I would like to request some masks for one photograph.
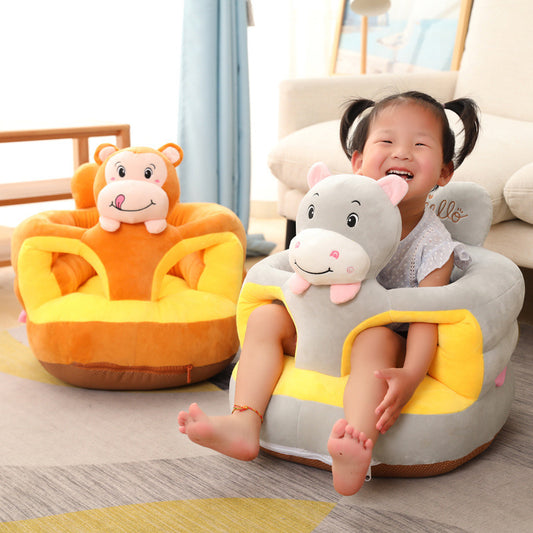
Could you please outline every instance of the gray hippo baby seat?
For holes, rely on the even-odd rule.
[[[491,224],[492,210],[489,196],[481,187],[472,183],[453,182],[429,195],[428,204],[445,224],[454,239],[463,243],[473,260],[464,271],[454,267],[450,284],[443,287],[385,289],[374,279],[395,251],[400,238],[401,224],[397,203],[382,183],[362,176],[338,175],[316,180],[316,164],[309,173],[311,189],[301,202],[297,219],[297,233],[289,249],[262,260],[250,270],[245,280],[238,303],[237,322],[241,343],[244,338],[248,317],[255,308],[276,300],[283,302],[294,321],[298,338],[295,357],[286,356],[284,368],[265,413],[261,436],[261,449],[285,459],[328,469],[332,463],[326,446],[334,422],[343,416],[343,393],[350,371],[350,351],[354,338],[366,328],[395,322],[429,322],[438,324],[438,349],[428,373],[392,428],[378,439],[373,451],[372,476],[429,476],[450,471],[485,450],[505,423],[509,413],[514,393],[514,380],[509,361],[518,339],[517,317],[524,299],[524,280],[518,267],[505,257],[481,247]],[[233,405],[236,365],[230,385],[230,401]]]

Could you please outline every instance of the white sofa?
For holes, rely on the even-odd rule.
[[[307,190],[306,175],[311,163],[323,160],[333,173],[351,172],[350,164],[341,148],[339,140],[339,121],[345,101],[356,96],[378,99],[391,92],[417,90],[429,93],[442,102],[461,96],[472,97],[482,110],[480,138],[474,151],[456,172],[452,180],[477,182],[488,190],[493,204],[493,225],[485,243],[487,248],[500,252],[522,267],[533,268],[533,62],[530,51],[533,4],[530,0],[474,0],[464,54],[459,71],[401,75],[388,74],[289,80],[283,82],[280,88],[279,141],[269,155],[269,167],[279,182],[279,213],[288,219],[288,238],[292,236],[298,204]]]

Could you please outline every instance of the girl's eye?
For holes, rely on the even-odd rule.
[[[117,170],[119,177],[124,178],[126,174],[126,170],[124,166],[122,166],[122,165],[118,167]]]
[[[153,174],[153,170],[150,168],[146,168],[144,172],[144,176],[146,179],[150,179],[151,178]]]
[[[350,213],[347,218],[347,226],[352,228],[355,227],[358,221],[358,215],[355,213]]]
[[[311,219],[313,218],[315,213],[315,209],[314,205],[311,204],[308,208],[307,213],[309,219]]]

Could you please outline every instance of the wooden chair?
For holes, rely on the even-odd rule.
[[[73,139],[73,166],[74,170],[84,163],[89,162],[89,139],[94,137],[115,136],[117,147],[122,148],[130,146],[130,126],[126,124],[108,124],[102,125],[47,129],[0,131],[0,143],[6,143],[66,139]],[[38,202],[68,199],[72,197],[70,186],[70,177],[40,180],[34,180],[0,184],[0,207]],[[11,228],[0,228],[0,266],[7,266],[11,264],[10,257],[10,250]]]

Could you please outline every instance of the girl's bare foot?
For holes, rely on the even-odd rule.
[[[340,419],[334,425],[328,441],[328,450],[332,458],[332,464],[333,482],[335,490],[342,495],[352,495],[359,491],[365,480],[366,475],[371,462],[372,455],[373,441],[367,437],[364,433],[357,431],[344,419]]]
[[[188,436],[190,440],[198,444],[212,449],[230,457],[247,461],[253,460],[259,454],[259,436],[261,421],[257,414],[251,411],[238,412],[232,415],[217,417],[208,417],[195,402],[189,406],[189,412],[181,411],[178,416],[179,430]]]

